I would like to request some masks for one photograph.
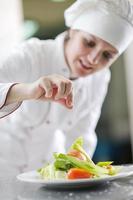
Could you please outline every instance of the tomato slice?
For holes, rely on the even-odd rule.
[[[77,150],[71,150],[70,153],[69,151],[67,155],[69,155],[77,158],[81,160],[86,160],[86,158],[82,153]]]
[[[83,169],[77,168],[72,168],[68,171],[67,176],[67,178],[70,179],[79,179],[88,178],[92,178],[93,176],[91,173]]]

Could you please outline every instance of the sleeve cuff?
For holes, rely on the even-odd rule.
[[[1,85],[2,85],[4,86],[1,86],[0,91],[1,96],[0,101],[0,118],[2,118],[10,114],[16,110],[21,104],[23,102],[12,103],[14,104],[5,105],[8,93],[9,93],[12,87],[16,84],[18,83],[10,83],[6,84],[6,83],[4,84],[0,84]]]

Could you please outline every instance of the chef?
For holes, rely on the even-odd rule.
[[[18,48],[14,49],[5,61],[0,64],[0,157],[0,174],[4,171],[16,174],[25,171],[35,169],[42,166],[46,161],[52,159],[52,152],[66,152],[71,144],[77,137],[82,135],[85,141],[84,145],[87,152],[92,157],[96,147],[97,141],[95,130],[100,115],[103,102],[107,93],[108,86],[110,79],[110,72],[109,67],[129,45],[133,39],[133,6],[129,0],[78,0],[64,12],[66,26],[70,28],[59,35],[53,40],[41,40],[33,38],[22,43]]]

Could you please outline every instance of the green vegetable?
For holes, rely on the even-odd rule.
[[[38,171],[42,177],[43,178],[47,180],[60,179],[64,179],[66,176],[66,172],[64,171],[60,171],[56,170],[53,164],[48,164],[47,166],[40,169]]]
[[[71,149],[74,149],[81,152],[86,158],[87,161],[95,165],[93,161],[92,161],[90,157],[85,151],[82,146],[83,146],[83,139],[84,138],[81,137],[77,138],[73,144],[72,143]]]
[[[52,164],[48,164],[48,165],[38,170],[38,172],[42,177],[42,178],[51,180],[54,179],[65,179],[68,171],[72,168],[79,168],[84,169],[90,173],[94,175],[94,177],[102,177],[110,175],[114,175],[120,171],[120,168],[115,166],[110,165],[114,162],[110,161],[103,162],[99,162],[96,164],[94,163],[90,157],[85,151],[83,148],[83,139],[84,138],[80,137],[75,140],[71,147],[71,150],[76,150],[83,154],[85,156],[86,160],[81,160],[73,156],[65,154],[59,153],[54,153],[54,161]]]
[[[71,168],[75,166],[70,162],[70,161],[58,158],[58,159],[55,160],[54,165],[56,170],[59,169],[57,170],[67,171]]]
[[[108,166],[112,164],[114,162],[112,161],[107,161],[105,162],[98,162],[97,165],[103,167],[104,166]]]
[[[56,160],[54,164],[54,167],[55,165],[56,169],[60,169],[59,170],[63,168],[64,167],[64,170],[68,171],[67,170],[69,169],[73,167],[74,167],[84,169],[93,174],[96,176],[99,176],[103,174],[108,174],[108,170],[107,169],[96,165],[90,162],[86,161],[80,160],[72,156],[71,156],[64,154],[60,154],[56,155]],[[57,167],[57,162],[60,160],[64,160],[64,163],[63,162],[61,163],[60,164],[65,163],[65,162],[70,164],[72,167],[68,168],[67,167],[66,165],[66,170],[65,168],[63,164],[63,166],[58,164],[58,165]]]
[[[55,177],[55,172],[54,165],[52,164],[48,164],[48,165],[38,170],[38,171],[42,177],[42,178],[49,179],[54,179]]]

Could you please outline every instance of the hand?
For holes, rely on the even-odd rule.
[[[57,102],[62,104],[68,108],[72,108],[73,106],[73,95],[72,82],[64,77],[63,76],[54,74],[54,75],[45,76],[40,78],[36,81],[30,84],[29,90],[30,96],[30,98],[38,100],[42,100],[45,101],[49,100]]]

